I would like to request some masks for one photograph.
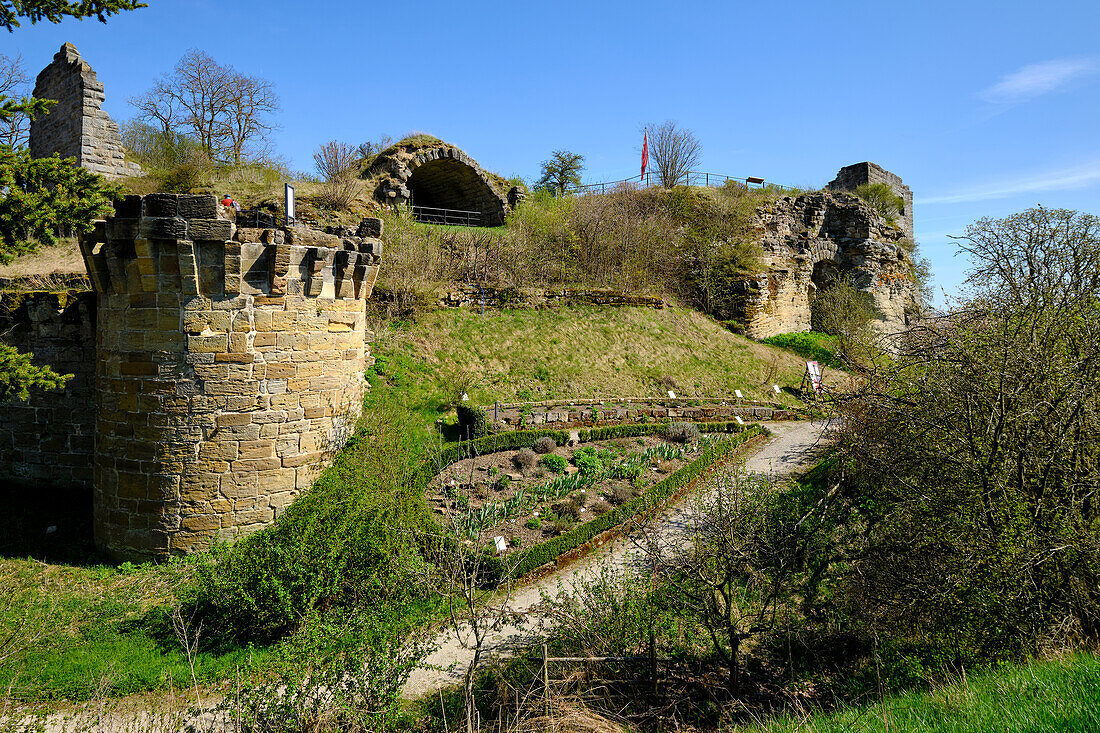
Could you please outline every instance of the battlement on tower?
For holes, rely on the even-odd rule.
[[[124,294],[177,292],[216,298],[239,295],[296,296],[331,298],[368,298],[372,292],[382,251],[381,239],[371,236],[341,238],[302,228],[237,228],[233,222],[219,216],[219,206],[213,196],[154,194],[127,197],[115,203],[115,215],[97,224],[95,231],[84,237],[81,247],[90,278],[97,293]],[[381,233],[381,220],[365,220],[364,229]]]
[[[96,311],[96,412],[94,477],[94,523],[96,543],[113,557],[142,559],[199,550],[220,539],[234,539],[265,525],[312,483],[327,457],[345,443],[361,410],[372,335],[366,328],[365,305],[377,277],[382,248],[380,219],[365,219],[356,235],[341,238],[305,228],[239,228],[223,216],[214,197],[150,193],[117,201],[114,213],[81,240],[81,249],[98,301]]]

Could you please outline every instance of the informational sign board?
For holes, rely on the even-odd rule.
[[[823,391],[823,380],[822,369],[818,362],[814,361],[807,361],[807,375],[815,392],[819,393]]]
[[[741,391],[739,389],[735,389],[735,395],[739,400],[743,399],[743,395]]]
[[[507,544],[505,538],[501,536],[494,536],[494,543],[495,549],[498,555],[502,555],[506,552],[507,548]]]
[[[295,218],[295,187],[291,184],[287,183],[285,186],[285,208],[287,224],[294,222]]]

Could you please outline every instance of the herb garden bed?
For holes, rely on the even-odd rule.
[[[485,438],[459,451],[450,450],[453,461],[442,461],[444,469],[427,484],[428,499],[438,514],[457,527],[470,545],[492,549],[495,537],[503,537],[507,565],[514,576],[523,575],[577,548],[637,515],[651,510],[689,486],[697,477],[732,454],[753,437],[767,434],[758,426],[744,427],[730,423],[698,424],[702,436],[697,443],[677,444],[659,436],[665,426],[651,425],[611,427],[582,432],[580,446],[557,445],[549,452],[538,455],[529,450],[543,432],[533,431],[503,449],[493,450]],[[519,446],[528,446],[526,458],[517,458],[523,451]]]

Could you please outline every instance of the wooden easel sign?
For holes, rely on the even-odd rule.
[[[815,394],[821,394],[824,390],[822,369],[820,365],[817,361],[808,361],[806,364],[806,371],[803,381],[804,386],[808,382]]]

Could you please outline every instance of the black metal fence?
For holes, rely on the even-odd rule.
[[[441,225],[464,226],[480,226],[482,213],[474,211],[456,210],[432,207],[412,206],[412,215],[414,220],[423,223]]]
[[[800,189],[769,182],[757,177],[747,177],[743,178],[704,172],[688,171],[676,183],[680,185],[712,187],[721,187],[730,182],[735,182],[748,187],[786,191],[796,191]],[[639,189],[663,185],[658,174],[652,173],[616,181],[604,182],[583,185],[566,191],[572,195],[603,194],[626,188]]]

